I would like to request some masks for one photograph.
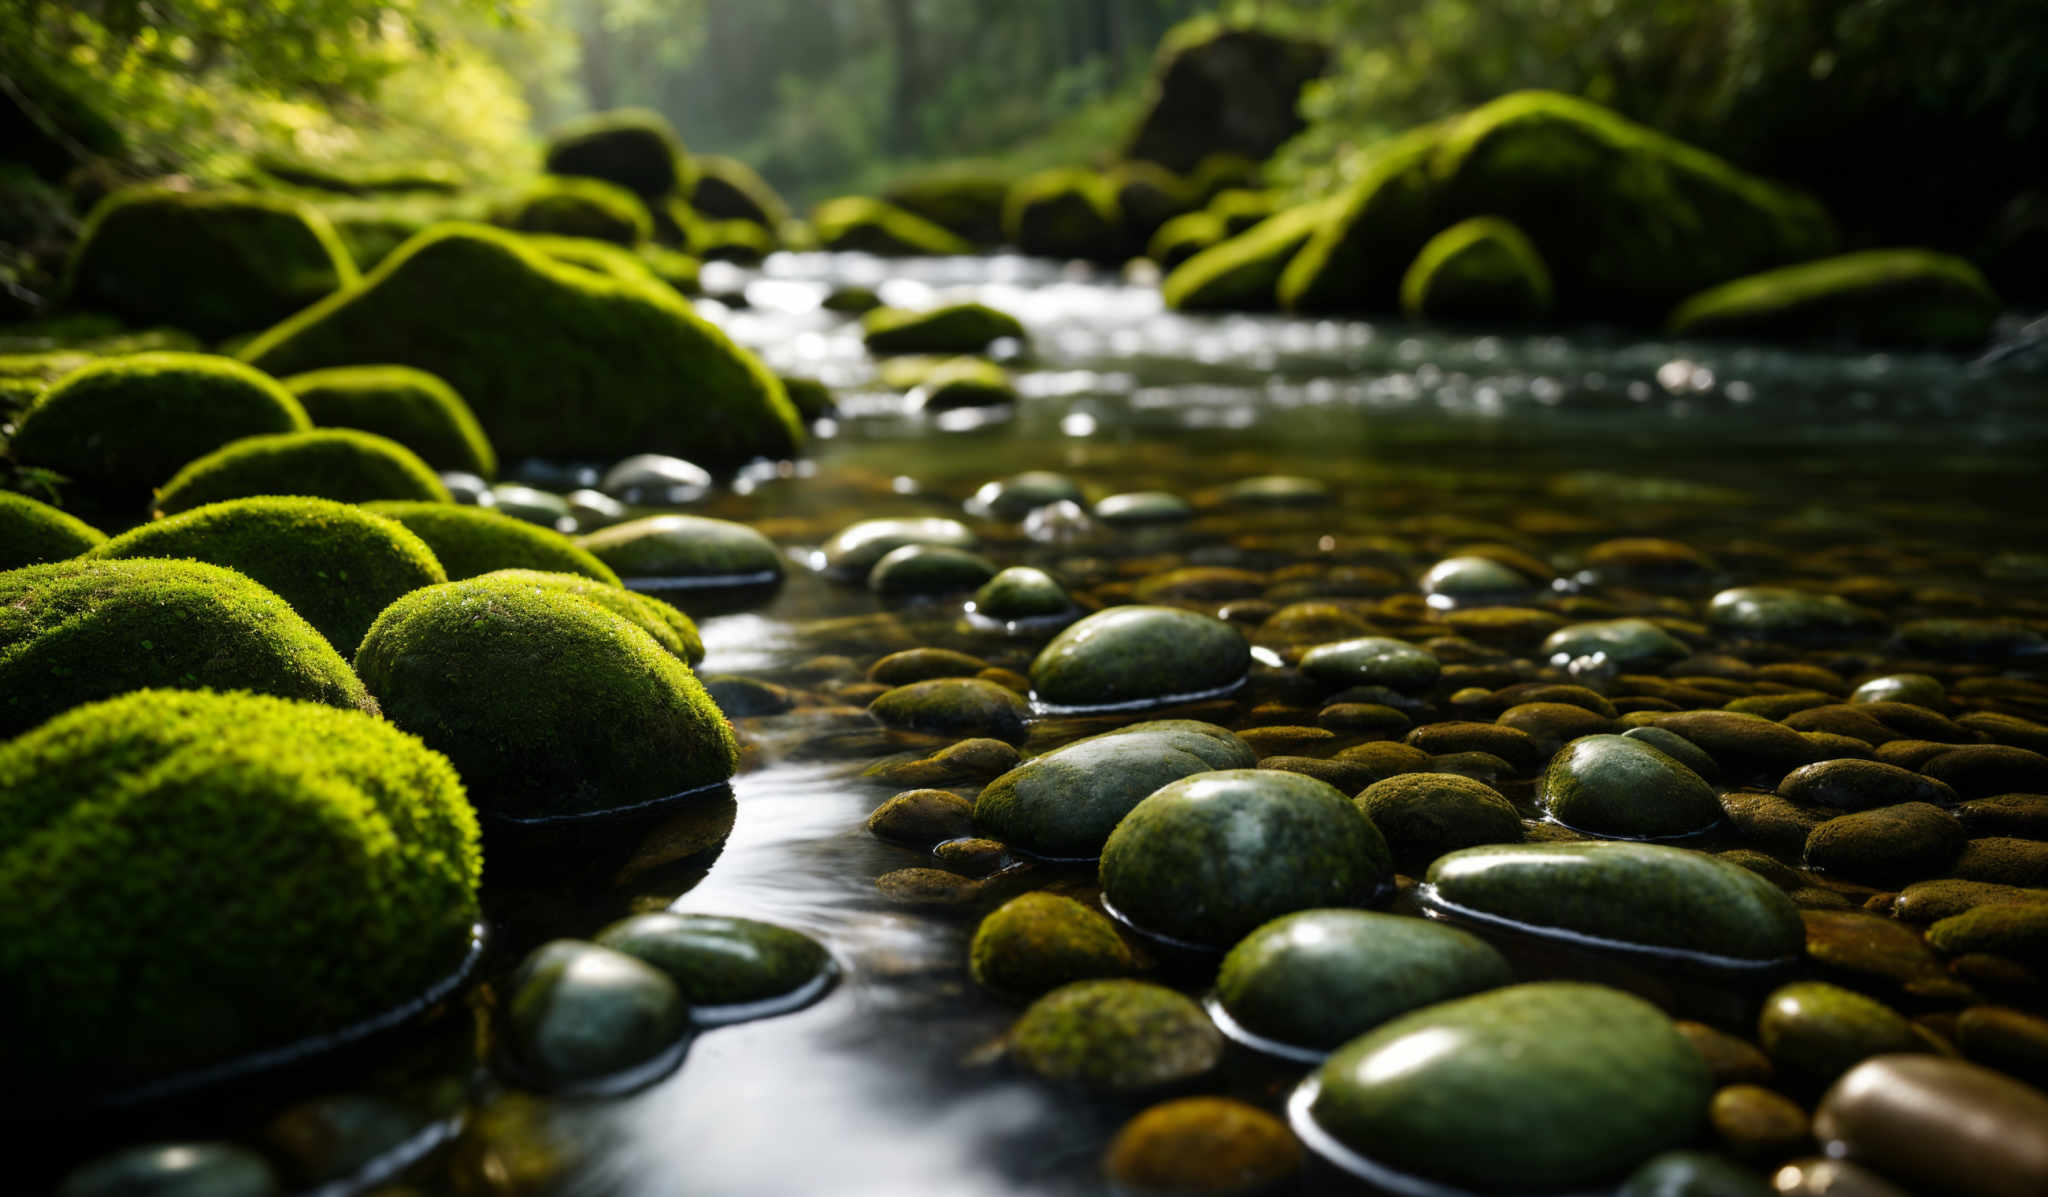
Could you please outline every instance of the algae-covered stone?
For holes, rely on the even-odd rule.
[[[1175,940],[1220,948],[1273,918],[1298,910],[1351,904],[1371,899],[1391,880],[1392,865],[1386,843],[1369,818],[1348,798],[1328,784],[1303,775],[1277,771],[1240,769],[1197,774],[1165,785],[1137,804],[1116,826],[1103,847],[1099,875],[1105,902],[1139,929]]]
[[[1655,716],[1655,726],[1676,733],[1711,755],[1726,780],[1779,779],[1791,770],[1814,761],[1824,751],[1791,728],[1759,716],[1729,711],[1697,710]]]
[[[471,409],[454,389],[435,376],[407,366],[336,366],[283,379],[315,425],[351,428],[384,436],[406,446],[437,471],[462,471],[488,479],[496,477],[496,455]]]
[[[812,225],[822,246],[832,251],[868,253],[886,257],[907,256],[942,256],[969,253],[974,248],[966,239],[923,217],[889,203],[865,197],[847,196],[821,203],[812,213]]]
[[[1277,294],[1283,306],[1292,311],[1319,312],[1351,310],[1395,311],[1403,278],[1425,244],[1447,223],[1440,212],[1430,165],[1442,136],[1442,126],[1427,126],[1364,151],[1359,177],[1338,197],[1331,217],[1294,257],[1279,280]]]
[[[621,580],[608,566],[561,534],[491,510],[443,502],[415,501],[381,501],[362,504],[365,510],[396,520],[427,543],[451,580],[458,581],[499,570],[516,569],[578,575],[616,586]]]
[[[937,843],[970,835],[973,830],[972,805],[958,795],[946,790],[934,789],[916,789],[894,795],[874,811],[866,821],[867,830],[878,837],[920,847],[930,847]]]
[[[705,914],[661,911],[633,916],[607,926],[594,937],[596,943],[648,963],[667,975],[693,1011],[706,1007],[726,1007],[788,999],[813,989],[834,967],[824,947],[806,934],[763,921]]]
[[[9,1051],[15,1073],[46,1097],[120,1089],[336,1031],[417,999],[459,967],[470,948],[481,862],[476,821],[450,762],[370,715],[260,695],[151,690],[76,709],[0,747],[0,844],[0,1006],[19,1035]],[[149,851],[109,851],[146,836]]]
[[[1815,827],[1806,839],[1802,862],[1808,867],[1853,881],[1876,885],[1901,885],[1943,872],[1964,846],[1967,834],[1955,816],[1927,802],[1909,802],[1833,817]]]
[[[645,204],[631,190],[594,178],[556,177],[537,181],[499,210],[494,222],[521,232],[585,238],[631,247],[647,241],[653,235],[653,220]]]
[[[1029,707],[1017,693],[995,683],[972,678],[942,678],[897,687],[878,696],[869,706],[870,712],[886,727],[937,735],[984,736],[1015,744],[1025,740]]]
[[[651,589],[671,589],[773,582],[783,576],[783,557],[773,542],[746,524],[689,515],[658,515],[627,521],[582,537],[575,543],[633,586]]]
[[[144,688],[242,690],[371,711],[377,707],[344,659],[279,596],[229,569],[193,561],[75,560],[0,572],[0,736],[15,734],[71,707]]]
[[[1394,1020],[1341,1048],[1315,1075],[1307,1113],[1321,1132],[1380,1167],[1466,1188],[1551,1191],[1611,1182],[1657,1153],[1687,1143],[1703,1124],[1711,1091],[1705,1063],[1661,1011],[1641,999],[1604,986],[1550,981],[1513,986],[1435,1005]]]
[[[1035,509],[1061,502],[1083,503],[1086,499],[1079,486],[1066,475],[1051,471],[1033,470],[990,481],[977,489],[966,505],[969,511],[1011,521],[1020,520]]]
[[[375,616],[399,595],[449,579],[425,542],[399,524],[349,504],[310,498],[260,497],[210,504],[138,527],[96,548],[95,558],[170,558],[202,561],[236,570],[282,597],[342,653],[351,655]]]
[[[870,591],[885,598],[913,598],[972,591],[993,579],[997,571],[995,565],[979,555],[955,548],[929,545],[905,545],[883,556],[869,572],[867,584]]]
[[[1135,980],[1103,979],[1077,982],[1055,989],[1032,1004],[1012,1027],[1008,1037],[1009,1056],[1027,1071],[1049,1080],[1074,1083],[1093,1091],[1128,1093],[1160,1088],[1196,1078],[1213,1068],[1222,1054],[1223,1039],[1201,1008],[1185,996],[1161,986]]]
[[[952,519],[929,517],[912,519],[874,519],[858,521],[836,532],[822,548],[823,567],[828,571],[852,579],[864,579],[879,560],[890,552],[905,545],[922,544],[970,550],[978,546],[978,538],[964,524]]]
[[[1953,789],[1944,783],[1906,769],[1876,761],[1838,758],[1803,766],[1786,775],[1777,787],[1778,794],[1794,802],[1851,811],[1908,803],[1919,803],[1950,807],[1960,800]]]
[[[2048,899],[2016,900],[2005,903],[1985,904],[1936,921],[1927,930],[1928,943],[1946,955],[1955,956],[1972,953],[1988,953],[2025,961],[2037,961],[2048,955]],[[2040,890],[2023,891],[2038,895]]]
[[[1400,287],[1402,312],[1412,319],[1455,322],[1534,320],[1549,314],[1554,299],[1550,273],[1533,244],[1515,225],[1495,217],[1475,217],[1454,225],[1428,240],[1407,270]]]
[[[1833,595],[1818,594],[1786,587],[1753,586],[1719,591],[1708,604],[1708,620],[1717,630],[1763,640],[1808,643],[1830,643],[1879,631],[1884,624],[1880,615]]]
[[[242,351],[242,358],[275,373],[296,373],[333,366],[375,362],[416,366],[445,380],[469,402],[501,455],[615,458],[633,452],[668,452],[710,464],[789,455],[802,441],[801,423],[775,376],[660,282],[603,276],[556,262],[514,234],[477,225],[450,224],[433,227],[402,247],[363,280],[269,330]]]
[[[570,1088],[604,1080],[652,1063],[679,1043],[688,1023],[688,1011],[674,984],[662,971],[625,953],[591,943],[560,939],[545,943],[528,955],[508,983],[502,1035],[505,1047],[524,1080],[543,1088]]]
[[[1330,687],[1377,685],[1404,692],[1426,691],[1441,674],[1441,664],[1433,654],[1402,641],[1384,637],[1363,637],[1318,645],[1303,655],[1299,666],[1307,676]]]
[[[1394,1017],[1425,1006],[1509,984],[1514,978],[1506,959],[1490,945],[1465,931],[1427,920],[1356,910],[1305,910],[1273,920],[1247,935],[1225,956],[1216,983],[1217,1001],[1239,1028],[1272,1043],[1320,1055]]]
[[[1448,914],[1570,940],[1733,967],[1775,966],[1800,956],[1806,936],[1796,906],[1776,887],[1747,869],[1705,854],[1668,846],[1619,842],[1516,844],[1466,849],[1440,857],[1428,870],[1425,906]]]
[[[1235,627],[1211,617],[1175,608],[1155,606],[1127,606],[1097,612],[1064,629],[1039,654],[1029,670],[1036,698],[1045,703],[1065,707],[1138,705],[1215,692],[1235,686],[1245,677],[1250,665],[1250,647]]]
[[[1939,710],[1946,706],[1946,691],[1938,680],[1926,674],[1912,673],[1896,673],[1873,678],[1858,685],[1849,698],[1849,703],[1886,702],[1903,702]]]
[[[1554,819],[1574,829],[1600,835],[1627,838],[1659,838],[1688,835],[1706,829],[1720,820],[1722,811],[1715,791],[1690,768],[1647,743],[1619,735],[1592,735],[1573,740],[1553,757],[1539,784],[1539,800]]]
[[[1640,672],[1655,669],[1683,658],[1690,652],[1683,642],[1647,620],[1638,618],[1622,618],[1610,620],[1573,624],[1554,632],[1544,640],[1541,651],[1548,657],[1574,659],[1602,654],[1623,672]]]
[[[1525,833],[1518,812],[1501,794],[1479,781],[1445,772],[1414,772],[1381,779],[1367,786],[1357,796],[1358,803],[1385,836],[1396,865],[1406,873],[1420,873],[1435,859],[1452,850],[1489,844],[1521,842]]]
[[[1876,1054],[1929,1051],[1929,1044],[1905,1017],[1866,995],[1823,982],[1796,982],[1773,991],[1765,1002],[1758,1023],[1757,1041],[1786,1081],[1817,1092],[1860,1061]]]
[[[1438,606],[1465,604],[1484,604],[1522,598],[1531,588],[1530,578],[1509,565],[1487,556],[1464,554],[1446,558],[1431,566],[1418,581],[1419,588]]]
[[[480,810],[512,818],[580,815],[631,807],[721,782],[737,769],[738,752],[730,726],[686,665],[635,624],[587,600],[501,578],[477,578],[417,590],[386,609],[372,626],[356,656],[356,667],[392,722],[418,735],[456,761]]]
[[[881,197],[888,202],[932,222],[974,244],[984,246],[993,245],[1003,240],[1002,211],[1012,181],[999,165],[967,161],[939,167],[891,182]]]
[[[1094,506],[1094,515],[1098,520],[1114,527],[1141,527],[1182,523],[1194,518],[1194,509],[1186,500],[1177,495],[1161,491],[1119,493],[1105,497]]]
[[[556,175],[593,178],[606,181],[632,192],[651,206],[676,193],[688,192],[694,180],[694,171],[673,128],[660,114],[644,109],[621,109],[594,114],[566,125],[550,134],[545,156],[546,171]]]
[[[1015,183],[1006,198],[1003,219],[1005,236],[1027,255],[1110,263],[1121,261],[1130,251],[1118,203],[1116,186],[1106,176],[1083,168],[1058,168],[1035,173]]]
[[[1123,976],[1136,970],[1135,959],[1109,919],[1074,899],[1046,892],[1033,892],[1014,898],[982,919],[969,946],[969,968],[973,979],[985,989],[1008,999],[1027,1000],[1076,981]]]
[[[154,352],[97,360],[70,373],[42,393],[19,420],[9,451],[22,464],[49,468],[80,484],[104,490],[145,490],[162,484],[190,461],[242,437],[303,431],[312,426],[302,406],[275,380],[232,359],[181,352]]]
[[[1138,724],[1073,742],[1032,759],[994,779],[982,789],[973,808],[977,830],[1019,851],[1056,859],[1096,858],[1117,823],[1146,796],[1172,781],[1211,770],[1251,768],[1258,763],[1255,753],[1232,733],[1214,725],[1186,720],[1163,720]]]
[[[484,579],[525,586],[544,593],[572,595],[595,604],[635,624],[650,635],[664,650],[694,668],[706,656],[699,630],[688,615],[660,599],[577,574],[525,569],[502,569],[475,576]]]
[[[1770,270],[1725,282],[1686,299],[1671,315],[1669,325],[1673,334],[1801,340],[1846,341],[1866,344],[1966,348],[1985,343],[2002,304],[1980,272],[1965,259],[1925,250],[1885,249],[1864,251]]]
[[[1074,602],[1057,579],[1042,570],[1027,566],[1013,566],[999,572],[977,589],[969,604],[969,610],[974,615],[1001,622],[1058,619],[1075,611]]]
[[[1001,406],[1015,403],[1019,397],[1009,373],[1000,366],[979,357],[963,356],[942,363],[931,369],[907,396],[910,408],[917,411],[942,412],[963,408]]]
[[[69,299],[75,306],[113,313],[136,325],[171,325],[210,340],[261,329],[356,281],[356,268],[327,219],[310,206],[283,197],[242,192],[183,191],[164,186],[138,186],[117,191],[93,209],[67,267]]]
[[[1169,307],[1185,311],[1264,311],[1278,307],[1276,288],[1284,270],[1303,245],[1329,220],[1335,209],[1331,201],[1301,205],[1270,216],[1248,230],[1201,250],[1174,268],[1162,283],[1162,296]]]
[[[105,542],[106,535],[67,512],[12,491],[0,491],[0,571],[64,560],[79,556]]]
[[[1224,241],[1229,235],[1220,216],[1207,211],[1185,213],[1167,221],[1156,230],[1147,242],[1145,254],[1163,270],[1170,273],[1199,254]]]
[[[1105,1153],[1104,1171],[1121,1192],[1144,1194],[1213,1194],[1224,1197],[1275,1192],[1301,1169],[1302,1150],[1285,1123],[1266,1111],[1237,1100],[1215,1097],[1188,1097],[1162,1103],[1139,1114],[1120,1129]]]
[[[376,434],[346,429],[322,429],[242,438],[185,464],[157,493],[157,513],[168,515],[227,500],[268,495],[309,496],[351,504],[379,500],[451,502],[450,493],[432,469],[402,444]]]
[[[862,319],[863,340],[870,352],[880,355],[905,354],[977,354],[999,339],[1023,339],[1026,331],[1015,317],[980,303],[956,303],[925,311],[883,307],[868,312]]]

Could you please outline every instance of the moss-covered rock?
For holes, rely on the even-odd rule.
[[[352,503],[379,500],[451,501],[448,490],[431,468],[400,443],[374,434],[346,429],[324,429],[241,438],[190,462],[161,487],[155,504],[159,514],[168,515],[231,499],[265,495],[302,495]]]
[[[211,504],[140,526],[94,549],[92,557],[122,559],[153,558],[198,560],[232,569],[273,590],[345,655],[351,655],[376,614],[397,597],[420,587],[448,580],[426,543],[399,524],[349,504],[314,498],[258,497]]]
[[[476,823],[454,769],[420,742],[367,715],[256,695],[145,691],[71,712],[0,748],[0,929],[0,1007],[20,1033],[9,1053],[19,1076],[46,1095],[137,1084],[341,1028],[416,998],[455,969],[468,952],[481,864]]]
[[[692,159],[698,176],[688,199],[693,209],[702,216],[714,220],[748,220],[770,233],[781,228],[790,216],[789,209],[771,185],[747,164],[734,158],[715,155],[697,155]]]
[[[1493,217],[1475,217],[1452,226],[1428,240],[1408,269],[1401,282],[1401,310],[1411,319],[1453,322],[1534,320],[1549,314],[1554,295],[1549,272],[1533,244],[1512,223]]]
[[[908,397],[913,410],[941,412],[959,408],[999,406],[1016,403],[1018,394],[1008,372],[992,362],[973,356],[960,356],[944,362],[930,371]]]
[[[1122,1126],[1106,1151],[1102,1168],[1118,1192],[1145,1194],[1208,1194],[1214,1197],[1244,1197],[1281,1192],[1302,1165],[1301,1147],[1283,1121],[1258,1107],[1229,1098],[1187,1097],[1155,1105]]]
[[[705,261],[721,261],[747,265],[757,264],[778,248],[779,243],[774,233],[751,220],[733,219],[714,221],[700,220],[691,229],[688,241],[690,249]]]
[[[998,167],[971,162],[932,170],[892,183],[881,196],[885,201],[931,222],[976,245],[993,245],[1003,240],[1002,212],[1012,183],[1008,175]]]
[[[1122,216],[1127,234],[1135,245],[1147,243],[1164,225],[1201,207],[1202,197],[1188,180],[1155,163],[1144,161],[1125,161],[1115,165],[1106,173],[1116,188],[1118,208]]]
[[[1024,339],[1025,332],[1021,323],[1009,314],[978,303],[959,303],[924,311],[877,307],[862,318],[863,338],[868,349],[874,354],[975,354],[984,351],[992,342],[1004,338]]]
[[[1147,241],[1145,254],[1164,271],[1171,272],[1201,253],[1224,241],[1228,235],[1220,218],[1204,210],[1176,217],[1162,224]]]
[[[1289,310],[1303,312],[1359,310],[1396,311],[1401,281],[1426,242],[1447,223],[1439,216],[1429,161],[1442,138],[1442,126],[1426,126],[1373,148],[1358,178],[1340,197],[1330,218],[1290,261],[1277,286],[1278,300]]]
[[[462,170],[451,162],[429,159],[404,162],[366,163],[320,161],[273,152],[258,153],[254,164],[261,173],[289,185],[344,195],[420,192],[450,194],[462,190],[467,180]]]
[[[706,654],[698,628],[689,616],[665,601],[580,575],[527,569],[503,569],[478,575],[479,579],[500,580],[527,586],[541,593],[573,595],[593,603],[635,624],[657,641],[667,652],[694,667]]]
[[[667,281],[655,268],[656,257],[688,263],[686,285],[669,284],[685,294],[694,291],[701,265],[695,258],[664,247],[648,246],[631,249],[592,237],[535,233],[528,233],[523,244],[540,251],[551,260],[591,271],[612,279],[634,285]]]
[[[628,189],[595,178],[551,177],[536,182],[496,212],[495,223],[520,231],[585,238],[631,247],[646,241],[653,235],[653,221],[646,206]]]
[[[1109,263],[1120,262],[1134,251],[1124,230],[1115,186],[1106,176],[1081,168],[1060,168],[1032,174],[1014,184],[1005,202],[1004,229],[1007,239],[1028,255]]]
[[[782,552],[768,538],[746,524],[689,515],[658,515],[627,521],[584,536],[576,543],[621,577],[644,589],[673,590],[735,585],[758,585],[777,581],[783,574]]]
[[[1221,1057],[1224,1041],[1201,1008],[1190,999],[1162,986],[1123,978],[1079,981],[1051,991],[1028,1007],[1008,1034],[1009,1056],[1029,1072],[1049,1080],[1073,1083],[1088,1089],[1113,1093],[1142,1092],[1186,1081],[1210,1071]]]
[[[1719,822],[1723,814],[1715,790],[1686,765],[1641,739],[1598,733],[1574,739],[1552,757],[1539,783],[1539,800],[1551,817],[1568,827],[1596,835],[1623,838],[1676,838],[1699,832]]]
[[[325,639],[279,596],[231,570],[199,562],[95,559],[59,562],[0,573],[0,736],[15,734],[51,716],[82,704],[144,688],[245,690],[370,711],[377,709],[359,680]]]
[[[250,193],[186,192],[157,185],[118,191],[94,208],[69,263],[67,286],[72,305],[109,311],[136,325],[167,324],[212,339],[264,328],[356,280],[356,269],[330,223],[316,209],[283,197]]]
[[[1255,161],[1264,160],[1305,126],[1296,109],[1302,87],[1325,71],[1331,53],[1325,45],[1250,25],[1199,17],[1174,28],[1161,40],[1147,97],[1145,112],[1124,145],[1124,157],[1153,161],[1182,174],[1194,172],[1206,158],[1224,153]]]
[[[1026,1001],[1076,981],[1124,976],[1136,970],[1136,960],[1108,918],[1073,899],[1046,892],[1031,892],[1014,899],[982,918],[968,950],[970,974],[978,984],[1001,997]]]
[[[820,244],[826,249],[842,252],[859,252],[885,256],[942,256],[972,252],[972,245],[963,238],[930,221],[888,203],[866,197],[848,196],[827,201],[813,210],[812,225]]]
[[[436,501],[381,501],[363,504],[364,509],[395,520],[426,542],[454,582],[508,568],[584,576],[615,587],[621,580],[608,566],[564,535],[491,510]]]
[[[906,545],[887,554],[871,569],[867,580],[868,590],[885,599],[898,600],[928,599],[936,596],[971,592],[990,581],[998,571],[995,565],[979,555],[955,548],[925,545]]]
[[[802,439],[801,423],[779,383],[754,355],[736,346],[668,286],[600,276],[552,261],[513,234],[472,225],[445,225],[430,230],[401,249],[361,282],[270,330],[243,351],[242,357],[272,372],[288,373],[373,361],[415,366],[443,378],[469,401],[501,454],[618,457],[633,452],[672,452],[706,464],[791,454]]]
[[[1807,867],[1861,883],[1882,886],[1899,886],[1942,873],[1957,858],[1969,836],[1956,816],[1927,802],[1907,802],[1830,818],[1813,829],[1806,841],[1802,861]]]
[[[1278,306],[1276,287],[1289,262],[1336,211],[1329,201],[1302,205],[1271,216],[1250,229],[1201,251],[1180,265],[1164,281],[1161,292],[1168,306],[1181,310],[1269,310]]]
[[[315,425],[352,428],[384,436],[405,446],[436,470],[468,472],[490,480],[497,474],[496,454],[470,408],[449,384],[427,372],[403,366],[369,365],[337,367],[304,373],[283,380]]]
[[[1819,1092],[1861,1060],[1877,1054],[1922,1052],[1931,1046],[1904,1016],[1866,995],[1826,983],[1807,981],[1783,986],[1769,995],[1759,1016],[1757,1041],[1787,1082],[1807,1092]]]
[[[1671,315],[1669,326],[1673,334],[1790,340],[1813,340],[1959,349],[1983,345],[2002,306],[1980,271],[1963,259],[1925,250],[1894,249],[1865,251],[1773,269],[1720,284],[1686,299]]]
[[[560,127],[551,134],[545,153],[545,167],[550,174],[591,178],[610,182],[631,192],[651,206],[674,194],[689,192],[694,182],[694,168],[672,126],[658,113],[643,109],[621,109],[594,114]]]
[[[274,379],[233,359],[181,352],[157,352],[98,360],[73,371],[41,393],[23,416],[11,443],[11,452],[20,463],[47,468],[90,488],[111,493],[143,492],[166,481],[188,462],[243,437],[303,431],[312,426],[300,403]]]
[[[105,534],[66,512],[23,495],[0,489],[0,571],[69,559],[80,555],[105,542]]]
[[[1030,707],[1017,693],[995,683],[974,678],[935,678],[892,688],[874,699],[868,709],[884,726],[931,735],[988,737],[1015,744],[1025,741]]]
[[[1131,606],[1106,609],[1078,621],[1050,641],[1035,659],[1029,671],[1037,699],[1061,707],[1137,706],[1222,691],[1238,684],[1245,677],[1251,662],[1249,645],[1238,630],[1220,620],[1194,612],[1164,606]]]
[[[1396,866],[1405,872],[1419,875],[1437,858],[1451,851],[1488,844],[1520,842],[1525,836],[1520,817],[1506,798],[1489,786],[1467,777],[1442,772],[1413,772],[1385,778],[1365,787],[1357,796],[1357,802],[1384,835]]]
[[[579,815],[631,807],[724,781],[736,770],[739,755],[730,726],[687,667],[635,624],[581,598],[503,578],[478,578],[417,590],[388,607],[371,627],[356,657],[358,671],[393,723],[420,736],[457,763],[480,810],[515,818]]]

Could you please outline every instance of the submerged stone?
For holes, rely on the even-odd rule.
[[[598,944],[648,963],[666,975],[694,1013],[705,1007],[728,1007],[793,999],[817,986],[834,967],[825,948],[808,935],[764,921],[693,913],[657,912],[633,916],[605,927],[594,938]]]
[[[662,971],[621,951],[575,940],[554,940],[530,952],[510,981],[505,1012],[506,1049],[523,1078],[545,1088],[571,1088],[616,1078],[659,1060],[679,1043],[687,1025],[688,1010],[677,988]]]

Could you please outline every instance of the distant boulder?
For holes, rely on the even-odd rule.
[[[1296,111],[1299,94],[1304,84],[1324,73],[1329,63],[1329,49],[1319,43],[1206,19],[1185,23],[1169,33],[1160,46],[1146,112],[1124,148],[1124,157],[1151,161],[1183,175],[1193,173],[1206,156],[1230,152],[1261,161],[1306,126]]]

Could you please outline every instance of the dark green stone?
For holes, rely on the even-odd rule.
[[[708,915],[661,912],[636,915],[607,926],[595,937],[597,943],[648,963],[666,974],[691,1007],[723,1006],[770,1001],[789,996],[810,986],[831,968],[831,958],[821,944],[799,932],[757,920]]]
[[[1823,982],[1799,982],[1778,988],[1766,999],[1758,1021],[1757,1041],[1787,1082],[1817,1093],[1861,1060],[1883,1053],[1927,1051],[1929,1044],[1906,1018],[1873,998]]]
[[[1443,772],[1417,772],[1401,774],[1374,782],[1358,794],[1357,801],[1385,836],[1397,867],[1410,874],[1420,873],[1437,857],[1454,850],[1488,844],[1521,842],[1525,832],[1519,814],[1501,794],[1478,780]]]
[[[1221,690],[1236,685],[1246,676],[1251,663],[1249,644],[1237,629],[1218,619],[1177,608],[1158,606],[1125,606],[1099,611],[1066,628],[1041,651],[1029,669],[1035,695],[1041,702],[1064,707],[1095,707],[1146,703]]]
[[[1024,742],[1029,706],[1013,691],[992,682],[970,678],[942,678],[897,687],[877,696],[867,709],[886,727],[932,735],[984,736],[1015,744]]]
[[[1690,651],[1687,646],[1651,622],[1636,617],[1568,625],[1550,634],[1541,645],[1544,656],[1554,658],[1561,656],[1574,659],[1603,653],[1613,665],[1624,672],[1640,672],[1654,669],[1684,658]]]
[[[1691,769],[1647,743],[1619,735],[1593,735],[1572,741],[1553,757],[1539,784],[1539,800],[1553,818],[1571,828],[1598,835],[1626,838],[1662,838],[1696,833],[1720,821],[1722,811],[1715,791]]]
[[[1300,668],[1309,677],[1327,686],[1338,687],[1380,685],[1407,692],[1427,690],[1438,678],[1442,668],[1436,657],[1403,641],[1384,637],[1363,637],[1319,645],[1309,650],[1301,659]]]
[[[867,581],[869,590],[886,598],[904,598],[971,591],[991,580],[996,574],[996,567],[984,558],[961,549],[927,545],[905,545],[883,556],[870,571]]]
[[[684,1000],[668,976],[645,962],[606,947],[570,940],[554,940],[532,951],[509,982],[504,1041],[527,1081],[546,1088],[565,1087],[601,1080],[649,1062],[671,1048],[683,1035],[688,1015]]]

